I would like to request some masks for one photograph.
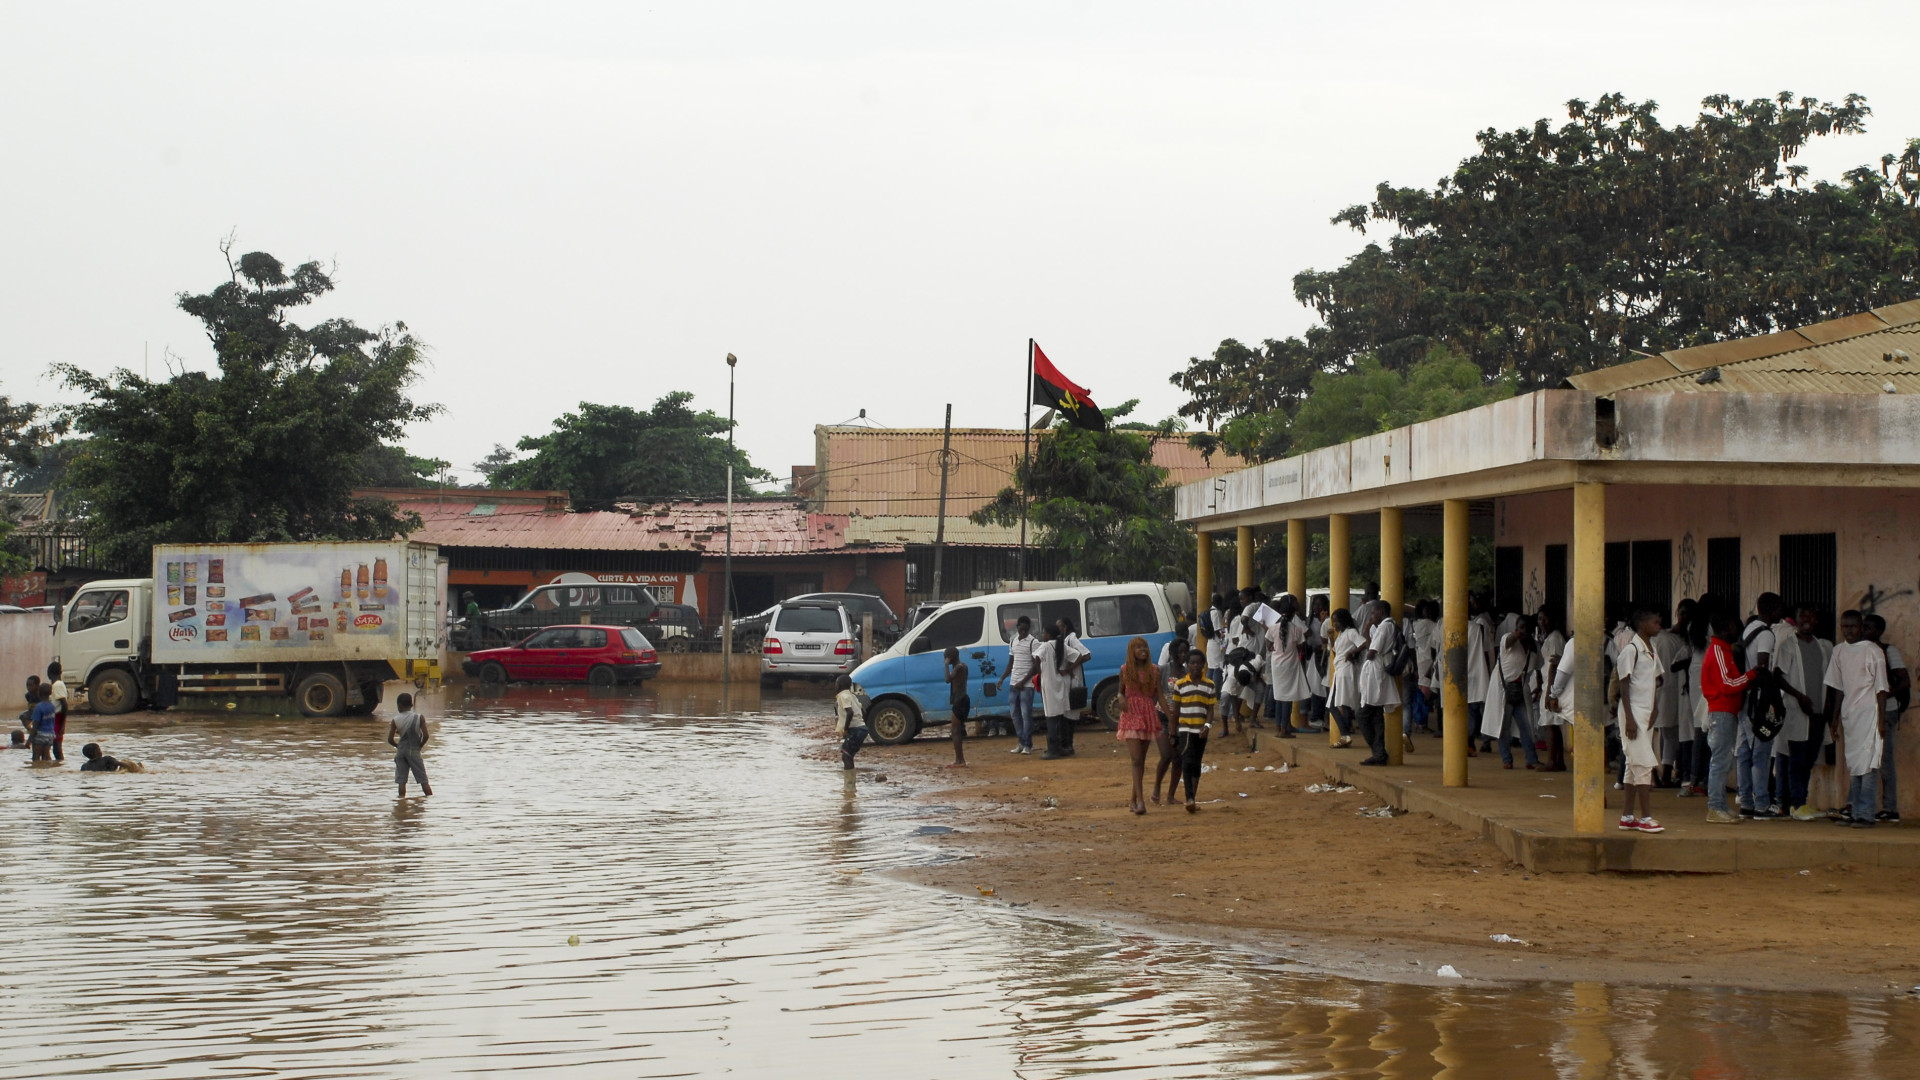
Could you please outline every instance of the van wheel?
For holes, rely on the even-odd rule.
[[[132,711],[139,704],[140,696],[137,682],[131,673],[123,669],[109,669],[96,675],[88,686],[89,703],[96,714],[117,715]]]
[[[479,673],[480,682],[490,686],[502,686],[508,681],[508,674],[503,665],[497,662],[489,662],[483,665]]]
[[[610,666],[602,664],[593,666],[587,674],[587,682],[589,686],[601,688],[609,688],[615,686],[617,679],[614,671]]]
[[[338,715],[344,710],[346,697],[345,686],[339,677],[322,672],[309,675],[300,681],[296,689],[295,698],[302,714],[308,717],[329,717]]]
[[[1117,680],[1103,685],[1096,692],[1094,716],[1102,722],[1109,731],[1117,731],[1124,707],[1122,693]]]
[[[886,745],[896,745],[913,739],[918,733],[919,723],[915,710],[905,702],[896,699],[882,702],[867,713],[866,720],[875,743]]]

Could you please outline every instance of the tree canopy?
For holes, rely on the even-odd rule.
[[[1567,104],[1567,121],[1478,134],[1478,151],[1430,189],[1380,184],[1371,202],[1346,209],[1332,219],[1360,231],[1386,229],[1385,243],[1370,243],[1335,270],[1305,270],[1294,277],[1294,294],[1322,320],[1302,337],[1264,343],[1258,350],[1228,339],[1209,357],[1195,357],[1171,380],[1191,395],[1181,413],[1214,424],[1257,415],[1224,445],[1257,458],[1293,452],[1292,417],[1301,397],[1319,392],[1315,374],[1357,371],[1370,359],[1386,371],[1405,372],[1439,346],[1469,359],[1487,380],[1511,376],[1518,391],[1556,384],[1567,375],[1653,352],[1802,325],[1920,296],[1920,139],[1834,180],[1815,179],[1795,159],[1814,139],[1862,133],[1871,110],[1858,94],[1836,103],[1787,93],[1751,100],[1709,96],[1692,124],[1665,127],[1653,101],[1632,103],[1618,93]]]
[[[1194,549],[1191,531],[1173,519],[1173,488],[1164,469],[1153,464],[1153,439],[1174,435],[1171,422],[1144,431],[1132,425],[1117,425],[1104,432],[1084,430],[1061,421],[1034,443],[1031,464],[1017,464],[1014,484],[1000,491],[994,500],[969,516],[977,524],[1015,525],[1020,521],[1023,489],[1030,495],[1028,514],[1037,544],[1056,548],[1067,556],[1061,572],[1068,577],[1095,580],[1183,580]],[[1127,416],[1138,402],[1131,401],[1105,412],[1111,419]]]
[[[729,447],[725,437],[730,421],[710,411],[695,412],[689,407],[693,394],[673,391],[659,399],[647,413],[625,406],[582,402],[578,410],[558,417],[550,434],[521,438],[517,448],[532,455],[518,460],[501,460],[500,448],[476,465],[494,488],[568,490],[575,509],[603,509],[622,499],[704,498],[725,495]],[[752,466],[745,451],[732,449],[737,493],[747,481],[769,479],[767,471]]]
[[[68,409],[75,429],[85,437],[67,465],[67,480],[83,504],[99,549],[109,560],[143,564],[153,543],[385,539],[406,533],[420,521],[384,500],[355,498],[352,489],[365,481],[365,462],[402,437],[409,423],[426,420],[440,410],[408,396],[422,362],[422,347],[401,322],[370,331],[339,317],[302,327],[289,314],[333,290],[332,278],[314,261],[287,271],[279,260],[261,251],[234,258],[225,244],[230,279],[205,294],[181,293],[177,305],[203,323],[217,361],[217,372],[184,371],[157,382],[123,369],[101,377],[70,364],[56,365],[56,375],[91,399]]]

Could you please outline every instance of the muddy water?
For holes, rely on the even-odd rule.
[[[1784,1077],[1920,1075],[1920,1008],[1907,1001],[1553,985],[1499,989],[1389,985],[1295,969],[1285,959],[1121,934],[895,884],[874,871],[934,857],[913,835],[938,819],[894,783],[845,784],[837,767],[803,759],[797,718],[822,711],[819,699],[750,701],[731,719],[714,699],[651,689],[608,693],[526,690],[432,702],[437,729],[427,757],[437,796],[395,802],[383,724],[221,717],[107,722],[76,716],[68,751],[91,737],[150,766],[148,775],[88,776],[3,762],[0,789],[10,827],[0,834],[0,1076],[415,1076],[513,1072],[552,1076],[1051,1077],[1127,1072],[1142,1076]]]

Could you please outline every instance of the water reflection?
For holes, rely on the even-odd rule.
[[[0,979],[0,1076],[152,1075],[394,1076],[535,1069],[559,1075],[978,1076],[1406,1076],[1500,1077],[1910,1075],[1920,1068],[1911,1002],[1573,985],[1508,989],[1411,987],[1303,973],[1270,958],[1082,926],[894,884],[872,871],[929,855],[910,835],[927,820],[897,783],[872,783],[876,752],[858,778],[808,757],[794,725],[823,702],[742,694],[729,718],[714,695],[668,687],[611,691],[516,688],[431,699],[433,799],[394,800],[383,722],[227,717],[81,721],[75,732],[149,764],[148,775],[83,778],[71,770],[0,769],[13,827],[0,835],[0,904],[16,917]]]

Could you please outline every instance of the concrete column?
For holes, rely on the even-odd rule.
[[[1211,533],[1196,530],[1197,546],[1196,571],[1196,593],[1194,599],[1195,612],[1190,613],[1197,619],[1200,612],[1205,610],[1210,601],[1212,590],[1214,586],[1213,567],[1213,546]]]
[[[1329,517],[1329,612],[1350,606],[1351,554],[1350,522],[1347,515],[1336,514]],[[1328,728],[1330,745],[1337,745],[1339,737],[1339,726],[1330,722]],[[1328,672],[1331,676],[1332,664],[1330,659]]]
[[[1304,521],[1290,519],[1287,523],[1287,591],[1294,597],[1302,617],[1307,614],[1307,593],[1306,570],[1309,544]]]
[[[1236,588],[1247,588],[1255,585],[1254,554],[1254,530],[1248,526],[1239,526],[1236,531]]]
[[[1449,787],[1468,787],[1468,751],[1470,739],[1466,683],[1467,667],[1467,612],[1469,541],[1467,501],[1454,499],[1443,502],[1443,643],[1442,660],[1443,783]]]
[[[1404,539],[1402,511],[1395,506],[1380,510],[1380,566],[1381,598],[1388,604],[1391,618],[1398,624],[1404,599]],[[1388,709],[1385,714],[1387,755],[1391,765],[1401,765],[1403,760],[1402,708]],[[1409,649],[1411,642],[1402,642]]]
[[[1573,684],[1575,715],[1572,736],[1573,806],[1576,834],[1601,834],[1606,818],[1604,732],[1606,720],[1603,669],[1605,630],[1605,484],[1577,483],[1573,486],[1572,617],[1570,624],[1577,646]]]

